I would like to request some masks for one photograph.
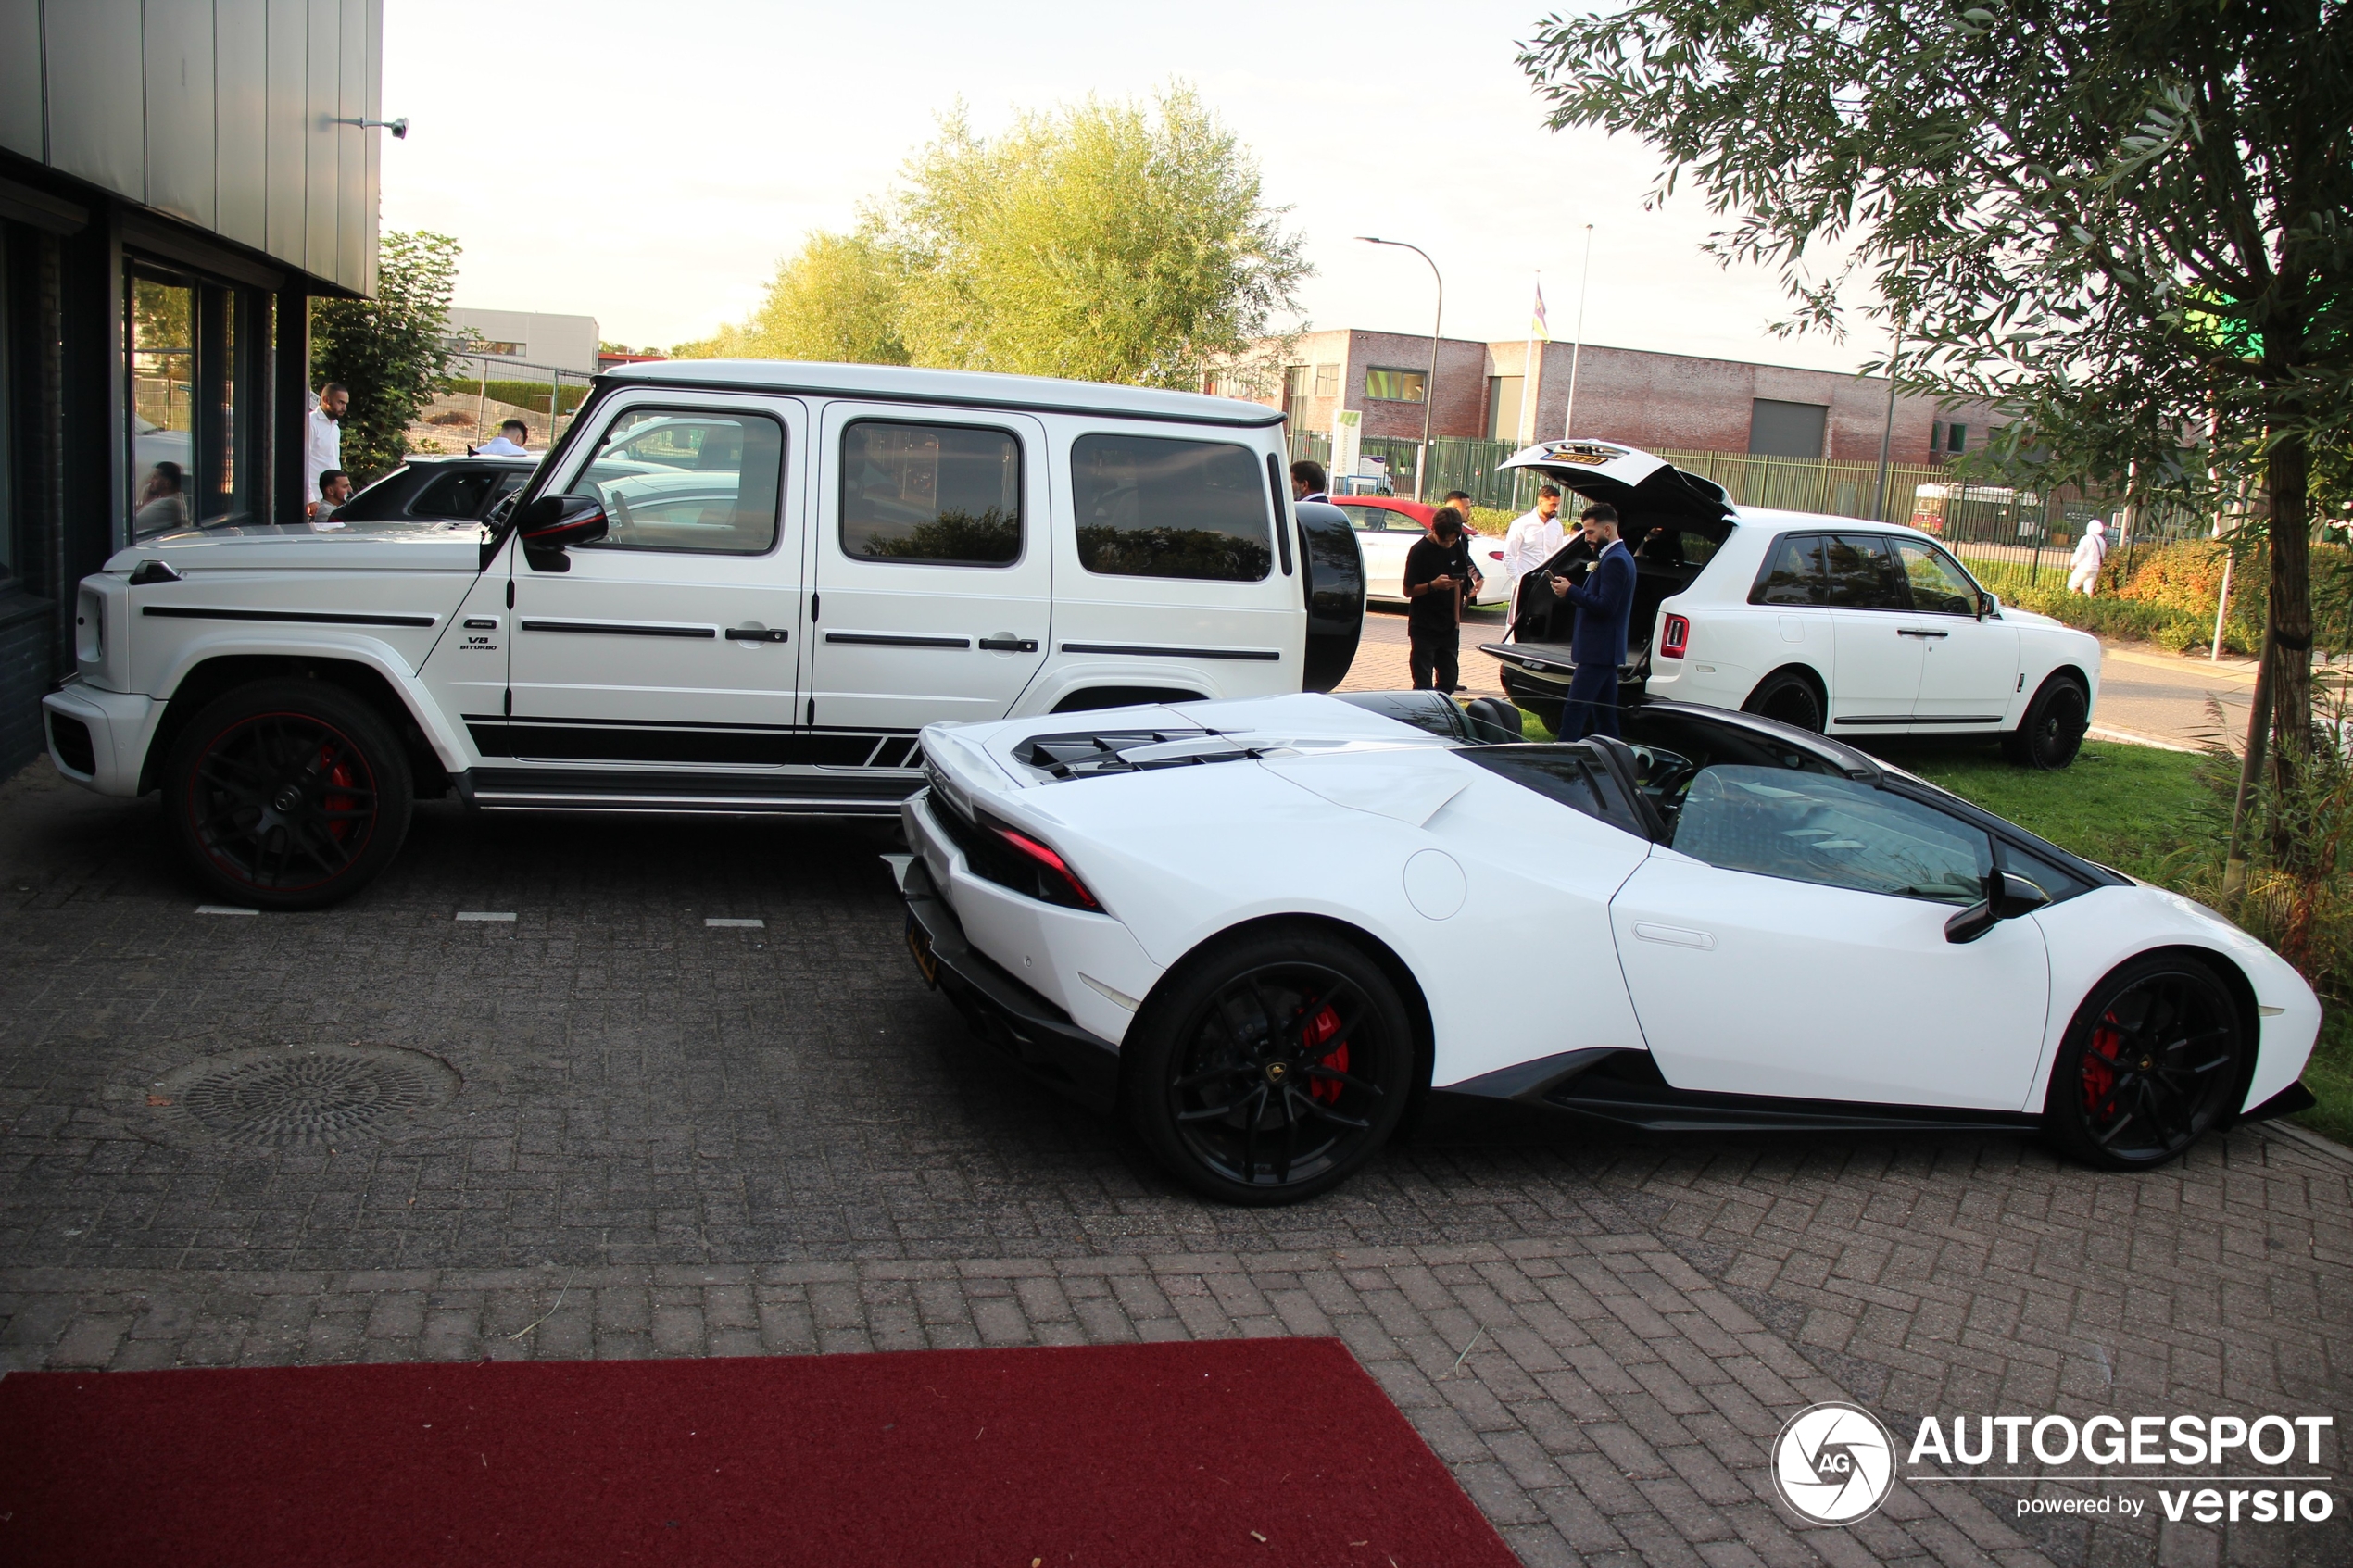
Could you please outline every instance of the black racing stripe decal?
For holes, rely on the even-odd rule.
[[[1281,654],[1274,650],[1223,648],[1177,647],[1088,643],[1063,643],[1061,647],[1063,653],[1095,654],[1259,661],[1279,661]]]
[[[522,620],[518,623],[521,630],[534,632],[664,637],[702,640],[715,640],[718,629],[711,626],[671,626],[646,624]]]
[[[432,627],[438,618],[432,615],[371,614],[316,611],[283,611],[151,605],[141,608],[144,615],[156,618],[297,623],[412,627]]]
[[[681,763],[743,766],[903,767],[912,744],[902,734],[880,734],[875,732],[778,731],[648,727],[517,718],[497,726],[504,735],[493,735],[489,724],[470,726],[481,755],[547,760]],[[480,743],[487,738],[499,748],[493,752]]]

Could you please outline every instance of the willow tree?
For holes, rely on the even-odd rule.
[[[1858,298],[1906,339],[1895,370],[1906,383],[1958,398],[1987,398],[2008,412],[2006,456],[2050,479],[2135,483],[2205,505],[2208,466],[2256,465],[2268,493],[2271,571],[2266,672],[2284,776],[2311,744],[2309,496],[2313,448],[2342,439],[2353,382],[2348,262],[2353,260],[2353,89],[2346,0],[2006,0],[1968,6],[1880,0],[1640,0],[1606,14],[1547,19],[1520,56],[1556,128],[1592,125],[1646,139],[1663,157],[1654,201],[1688,181],[1730,222],[1710,243],[1721,258],[1777,267],[1794,304],[1788,328],[1841,331]],[[2190,453],[2215,430],[2224,452]]]
[[[1280,209],[1265,204],[1257,161],[1189,89],[1178,86],[1151,104],[1095,100],[1020,117],[995,137],[975,133],[960,110],[946,119],[937,138],[908,163],[901,184],[872,215],[905,281],[900,332],[913,363],[1197,389],[1206,369],[1243,353],[1279,311],[1295,307],[1297,285],[1310,273]]]

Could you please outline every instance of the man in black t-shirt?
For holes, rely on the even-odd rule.
[[[1415,688],[1453,692],[1459,688],[1459,623],[1463,589],[1472,577],[1472,567],[1463,532],[1463,517],[1454,508],[1440,508],[1424,537],[1409,549],[1403,569],[1403,591],[1408,602],[1409,663]]]

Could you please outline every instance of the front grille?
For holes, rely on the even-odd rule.
[[[94,740],[87,726],[80,721],[52,712],[47,715],[53,749],[56,758],[66,770],[86,776],[94,776],[95,769]]]

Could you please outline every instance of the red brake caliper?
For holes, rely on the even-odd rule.
[[[330,812],[348,811],[354,809],[356,801],[351,796],[331,793],[335,786],[352,787],[356,782],[348,759],[330,766],[326,776],[330,792],[321,797],[321,809]],[[347,836],[353,824],[353,818],[337,817],[327,823],[329,833],[339,841]],[[321,744],[319,761],[323,767],[330,763],[333,752],[332,746]]]
[[[1302,1043],[1312,1047],[1321,1044],[1340,1033],[1341,1022],[1334,1008],[1327,1004],[1302,1025]],[[1324,1103],[1337,1103],[1343,1085],[1335,1080],[1311,1077],[1307,1089],[1312,1098]],[[1349,1048],[1344,1042],[1329,1054],[1320,1059],[1317,1064],[1340,1072],[1348,1071]]]
[[[2115,1063],[2122,1047],[2121,1033],[2109,1019],[2103,1018],[2094,1030],[2082,1061],[2082,1080],[2085,1111],[2097,1115],[2103,1111],[2116,1081]]]

